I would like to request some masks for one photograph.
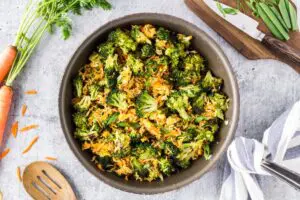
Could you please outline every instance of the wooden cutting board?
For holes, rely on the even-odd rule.
[[[238,29],[219,16],[207,6],[203,0],[185,0],[185,2],[192,11],[196,14],[215,31],[219,34],[228,42],[238,51],[247,58],[251,60],[266,59],[272,59],[282,61],[290,66],[300,74],[300,66],[297,66],[293,63],[285,59],[285,57],[277,53],[270,50],[266,47],[259,41],[254,39]],[[300,51],[300,32],[292,32],[290,35],[290,40],[287,42],[289,46],[296,49]],[[243,12],[258,21],[260,25],[259,25],[258,29],[267,34],[271,35],[267,28],[261,20],[253,17],[250,11],[245,4],[243,7],[244,8]],[[236,7],[236,1],[232,0],[221,0],[221,2],[227,5],[232,7]]]

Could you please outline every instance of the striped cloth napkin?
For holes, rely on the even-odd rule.
[[[264,196],[256,177],[257,174],[262,175],[270,175],[262,169],[260,165],[263,158],[265,158],[268,154],[268,159],[269,159],[276,163],[281,163],[285,160],[288,160],[300,157],[300,146],[299,144],[291,148],[291,144],[295,140],[300,137],[300,100],[288,110],[281,115],[264,133],[262,142],[253,139],[249,139],[242,137],[237,138],[232,142],[227,151],[227,157],[231,167],[229,172],[225,172],[226,176],[221,191],[220,200],[248,200],[249,196],[253,200],[264,200]]]

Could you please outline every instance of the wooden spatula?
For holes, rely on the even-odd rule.
[[[76,200],[76,197],[70,185],[63,175],[56,169],[51,165],[45,162],[38,161],[30,164],[25,169],[23,173],[23,184],[26,190],[34,199],[39,200]]]

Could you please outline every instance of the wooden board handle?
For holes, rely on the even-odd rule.
[[[262,41],[264,45],[268,47],[274,51],[279,55],[281,55],[280,57],[285,60],[291,62],[295,64],[295,66],[299,66],[300,68],[300,51],[296,49],[293,48],[286,43],[275,38],[270,36],[265,36],[263,40]]]

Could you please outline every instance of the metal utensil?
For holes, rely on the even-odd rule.
[[[291,186],[298,190],[300,190],[300,174],[297,173],[286,168],[268,160],[264,159],[261,164],[262,168],[269,173],[275,177],[287,183]]]
[[[229,14],[225,15],[221,12],[216,3],[216,1],[210,0],[203,0],[208,7],[212,9],[215,13],[231,24],[247,34],[248,35],[255,39],[260,41],[266,46],[274,51],[274,52],[283,56],[288,60],[295,64],[296,66],[300,66],[300,51],[297,49],[293,48],[286,43],[271,36],[269,36],[257,29],[259,23],[250,17],[240,12],[234,15]],[[228,6],[220,3],[223,8],[232,8]]]
[[[76,200],[76,197],[70,185],[63,175],[56,169],[51,165],[45,162],[39,162],[41,161],[32,163],[25,168],[23,175],[23,184],[28,194],[30,194],[34,199],[41,200]]]

